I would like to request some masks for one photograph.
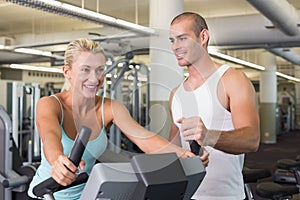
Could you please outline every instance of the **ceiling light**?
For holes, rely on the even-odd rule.
[[[62,70],[58,68],[56,68],[43,67],[35,66],[23,65],[17,64],[10,64],[10,68],[15,69],[20,69],[25,70],[36,71],[49,72],[58,73],[62,73]]]
[[[239,64],[249,67],[260,70],[265,70],[265,67],[252,63],[248,62],[244,60],[239,59],[225,54],[223,54],[212,49],[208,49],[209,54],[213,56],[215,56],[219,58]]]
[[[282,73],[280,72],[276,72],[276,75],[286,79],[291,80],[296,82],[300,82],[300,79],[298,78],[293,77]]]
[[[0,50],[11,50],[11,47],[10,46],[0,45]]]
[[[39,50],[30,48],[17,48],[12,51],[14,51],[20,53],[28,54],[33,55],[44,56],[53,58],[58,59],[64,59],[64,57],[59,55],[53,54],[52,52]],[[1,50],[1,46],[0,48]]]
[[[52,53],[51,52],[43,51],[35,49],[27,48],[17,48],[13,50],[16,52],[28,54],[37,55],[40,55],[50,57],[52,56]]]
[[[212,48],[208,48],[208,51],[210,55],[223,59],[227,61],[230,61],[235,63],[240,64],[244,66],[260,70],[264,71],[265,69],[265,67],[249,62],[243,60],[218,52],[214,49]],[[280,72],[276,72],[276,75],[286,79],[291,80],[296,82],[300,82],[300,79]]]
[[[155,30],[148,27],[146,27],[122,20],[123,19],[117,19],[113,17],[105,15],[89,10],[78,7],[58,1],[52,0],[8,0],[6,1],[24,6],[33,8],[52,13],[75,18],[82,20],[87,21],[98,24],[106,24],[117,27],[132,30],[132,31],[148,35],[155,33]]]

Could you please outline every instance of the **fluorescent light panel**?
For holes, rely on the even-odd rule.
[[[0,45],[0,50],[4,50],[11,51],[12,49],[12,47],[10,46]]]
[[[211,48],[208,48],[208,51],[210,55],[215,56],[222,59],[236,63],[248,67],[264,71],[265,69],[265,67],[249,62],[243,60],[218,52],[215,50]],[[296,82],[300,82],[300,79],[280,72],[276,72],[276,75],[286,79],[291,80]]]
[[[214,50],[210,49],[208,49],[209,54],[211,54],[212,55],[223,59],[226,60],[239,64],[249,67],[260,70],[265,70],[265,67],[252,63],[236,58],[225,54],[223,54]]]
[[[15,69],[20,69],[25,70],[36,71],[49,72],[58,73],[62,73],[62,70],[57,68],[43,67],[34,66],[24,65],[16,64],[12,64],[11,63],[10,68]]]
[[[300,79],[298,78],[293,77],[282,73],[280,72],[276,72],[276,75],[286,79],[288,79],[296,82],[300,82]]]
[[[56,14],[64,15],[98,24],[106,24],[132,30],[136,32],[147,34],[147,35],[156,33],[155,32],[155,30],[148,27],[146,27],[133,23],[102,14],[89,10],[78,7],[58,1],[52,0],[33,0],[35,1],[29,0],[7,0],[10,2],[29,7],[45,11]]]
[[[51,52],[38,50],[37,49],[25,48],[17,48],[13,50],[16,52],[23,53],[27,54],[38,55],[50,57],[52,57],[53,54]]]

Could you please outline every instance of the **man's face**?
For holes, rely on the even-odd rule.
[[[171,25],[170,30],[170,40],[172,44],[172,49],[177,59],[178,63],[178,65],[183,66],[189,66],[194,64],[200,57],[202,49],[203,49],[200,44],[200,37],[197,37],[194,32],[193,25],[193,20],[189,19],[183,19]]]

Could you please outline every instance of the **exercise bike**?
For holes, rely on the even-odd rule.
[[[273,181],[275,182],[266,182],[258,184],[256,188],[256,193],[261,197],[267,198],[275,200],[286,200],[293,199],[293,196],[300,193],[300,162],[298,161],[293,160],[289,159],[282,159],[277,161],[277,166],[278,168],[273,176]]]
[[[250,184],[253,183],[257,183],[258,180],[270,177],[271,175],[271,174],[270,170],[262,168],[258,169],[251,168],[244,166],[242,171],[244,183],[244,187],[245,193],[246,198],[243,200],[254,200],[254,197],[251,188]]]
[[[162,200],[168,199],[177,200],[189,200],[199,186],[205,175],[205,169],[201,160],[197,156],[188,158],[179,159],[175,153],[167,153],[163,154],[140,154],[133,156],[130,162],[120,163],[99,163],[94,166],[89,177],[87,173],[80,173],[77,178],[72,184],[65,187],[60,185],[51,177],[33,188],[33,193],[38,197],[48,200],[53,200],[55,192],[86,182],[85,186],[80,199],[84,200],[88,199],[107,200],[113,200],[117,199],[128,200],[143,200],[147,199]],[[71,151],[69,158],[77,167],[90,136],[91,129],[85,127],[81,127]]]

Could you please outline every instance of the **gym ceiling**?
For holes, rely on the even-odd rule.
[[[222,53],[257,64],[259,57],[265,52],[276,55],[277,71],[293,76],[296,70],[300,70],[300,0],[184,0],[184,10],[198,12],[206,18],[211,32],[211,38],[210,45],[215,47]],[[105,48],[110,49],[112,54],[118,55],[130,50],[140,50],[136,53],[146,53],[149,46],[148,37],[133,30],[114,24],[85,21],[75,17],[64,16],[39,9],[40,4],[27,7],[18,0],[0,0],[0,67],[7,67],[13,63],[19,64],[49,62],[52,57],[24,53],[13,51],[18,48],[31,48],[48,52],[53,52],[53,58],[60,58],[68,42],[79,37],[86,37],[99,40]],[[149,0],[66,0],[60,2],[134,23],[147,27],[149,26]],[[253,80],[259,80],[259,70],[239,65],[233,65],[243,71]],[[279,77],[278,81],[287,81]]]

